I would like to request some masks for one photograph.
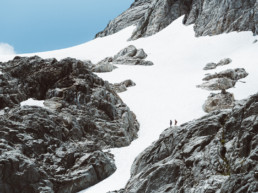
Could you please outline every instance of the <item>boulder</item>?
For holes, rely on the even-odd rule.
[[[127,87],[131,87],[136,85],[132,80],[128,79],[129,80],[126,80],[120,83],[111,84],[111,89],[112,87],[114,91],[115,90],[118,94],[119,93],[123,92],[127,90]]]
[[[230,58],[226,58],[221,60],[217,63],[212,63],[214,62],[210,63],[206,64],[206,66],[202,69],[205,70],[209,70],[217,68],[216,67],[230,64],[232,61]]]
[[[231,93],[225,92],[227,93],[216,93],[218,94],[211,93],[208,97],[203,106],[203,110],[208,113],[214,111],[214,110],[229,109],[233,107],[234,105],[235,100],[233,94]]]
[[[98,64],[94,65],[93,64],[92,70],[95,72],[109,72],[116,68],[113,64],[117,64],[122,65],[122,64],[127,65],[138,65],[149,66],[153,65],[153,62],[144,60],[147,56],[143,49],[137,49],[135,46],[131,45],[121,50],[113,57],[108,57],[99,62]]]
[[[207,75],[204,79],[203,77],[203,81],[208,81],[215,78],[224,78],[222,77],[228,78],[235,81],[242,79],[248,76],[248,74],[245,70],[244,68],[237,68],[235,69],[228,69],[224,71],[218,72],[220,73],[211,74]]]
[[[211,79],[208,81],[207,81],[200,85],[197,85],[197,88],[201,88],[207,90],[213,91],[214,90],[225,90],[231,88],[235,86],[236,81],[225,77],[221,77],[223,78],[215,78]]]

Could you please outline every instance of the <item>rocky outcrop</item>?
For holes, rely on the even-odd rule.
[[[196,87],[200,88],[213,91],[214,90],[221,90],[221,93],[211,93],[207,100],[205,102],[203,106],[204,111],[206,112],[210,112],[216,110],[232,108],[234,104],[234,97],[232,93],[230,93],[226,92],[227,89],[232,88],[235,86],[236,82],[243,78],[244,78],[249,75],[248,74],[245,70],[244,68],[238,68],[234,69],[229,69],[213,74],[206,74],[205,78],[202,79],[206,82]],[[223,60],[218,64],[222,63],[223,65],[225,64],[224,60]]]
[[[205,70],[209,70],[217,68],[215,67],[226,65],[231,63],[233,61],[229,58],[226,58],[221,60],[217,63],[213,63],[213,62],[206,64],[206,66],[202,69]]]
[[[144,60],[147,56],[147,55],[142,48],[138,50],[135,46],[131,45],[123,49],[116,54],[113,59],[113,63],[119,64],[134,65],[140,65],[149,66],[154,64],[150,61],[146,61]]]
[[[206,75],[206,77],[202,79],[205,81],[208,81],[215,78],[224,78],[222,77],[230,79],[234,81],[237,81],[244,78],[248,76],[248,74],[245,70],[244,68],[238,68],[234,69],[228,69],[224,71],[218,72],[220,73],[210,74]]]
[[[206,112],[211,112],[215,110],[224,109],[229,109],[233,107],[234,105],[235,99],[233,94],[228,92],[224,93],[211,93],[208,97],[204,104],[203,105],[203,110]]]
[[[92,64],[91,66],[91,70],[94,72],[110,72],[116,68],[118,68],[113,64],[128,65],[138,65],[149,66],[153,65],[153,62],[145,60],[147,56],[143,49],[137,49],[135,46],[131,45],[121,50],[113,57],[107,57],[99,62],[95,65]]]
[[[258,118],[258,93],[243,101],[239,101],[232,110],[214,111],[199,119],[191,121],[180,126],[175,126],[167,129],[161,134],[159,139],[141,153],[135,160],[131,168],[131,177],[125,188],[116,193],[140,193],[144,192],[153,193],[162,193],[166,192],[170,193],[179,192],[211,193],[220,192],[224,193],[237,192],[253,193],[258,191],[257,181],[258,161]]]
[[[91,67],[91,71],[99,73],[108,72],[110,72],[117,68],[116,66],[112,64],[113,59],[112,57],[108,57],[104,59],[99,62],[95,65],[92,65]]]
[[[4,73],[0,75],[0,126],[0,189],[2,193],[27,192],[77,192],[97,183],[112,174],[116,169],[112,154],[101,151],[107,148],[127,146],[136,138],[139,125],[134,114],[123,102],[110,85],[89,71],[88,63],[69,58],[59,61],[52,59],[42,59],[35,56],[30,58],[22,57],[16,57],[11,61],[1,64]],[[32,106],[19,106],[20,102],[30,98],[45,100],[45,108]]]
[[[218,0],[135,0],[131,7],[115,19],[109,23],[107,27],[101,32],[96,35],[96,37],[101,37],[115,33],[131,25],[136,25],[136,28],[131,37],[132,40],[152,35],[163,29],[176,19],[183,15],[185,15],[183,22],[187,25],[194,24],[194,29],[197,36],[212,35],[220,34],[225,32],[238,31],[251,31],[256,35],[258,32],[258,2],[255,0],[228,0],[226,1],[222,0],[216,1]]]
[[[118,93],[125,92],[129,86],[130,87],[137,85],[131,80],[129,79],[127,80],[126,80],[120,83],[111,84],[111,88],[117,92]]]

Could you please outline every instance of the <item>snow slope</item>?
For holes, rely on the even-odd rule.
[[[128,147],[109,150],[115,155],[117,170],[111,177],[96,185],[80,193],[104,193],[108,191],[123,188],[130,176],[130,167],[135,157],[156,139],[158,139],[160,133],[169,126],[169,119],[177,119],[179,124],[186,122],[199,117],[205,114],[202,109],[202,105],[210,92],[196,88],[196,85],[201,83],[205,73],[217,72],[225,69],[241,67],[245,68],[250,75],[243,80],[247,83],[237,83],[235,88],[229,90],[234,93],[236,99],[243,99],[258,91],[258,43],[254,44],[255,37],[249,32],[243,32],[239,33],[235,32],[211,37],[202,37],[196,38],[194,35],[193,26],[183,26],[181,17],[159,33],[150,37],[128,42],[127,40],[130,36],[134,28],[133,26],[125,29],[111,36],[96,39],[87,43],[74,47],[55,51],[40,53],[36,54],[44,58],[55,57],[59,59],[67,57],[74,57],[81,60],[88,59],[95,63],[108,56],[112,56],[125,47],[132,44],[139,48],[143,48],[148,55],[147,60],[154,61],[154,66],[131,66],[117,65],[119,68],[110,73],[97,74],[101,77],[113,83],[120,82],[126,79],[131,79],[137,84],[124,93],[119,94],[124,101],[135,113],[141,125],[139,133],[139,138]],[[231,58],[233,62],[226,66],[219,67],[215,70],[209,71],[203,71],[202,68],[209,62],[216,62],[227,57]],[[5,61],[10,59],[14,56],[0,56],[0,61]]]

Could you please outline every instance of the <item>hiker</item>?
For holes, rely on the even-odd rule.
[[[177,124],[177,120],[175,118],[175,127]]]
[[[170,128],[172,125],[172,120],[170,120]]]

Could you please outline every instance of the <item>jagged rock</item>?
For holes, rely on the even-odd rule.
[[[221,71],[221,72],[210,75],[210,74],[208,75],[204,78],[203,79],[204,81],[208,81],[215,78],[224,78],[222,77],[228,78],[232,80],[235,80],[236,81],[244,78],[248,76],[248,74],[245,70],[244,68],[238,68],[234,69],[228,69],[224,71]]]
[[[146,11],[147,11],[152,0],[136,0],[130,7],[130,8],[121,14],[116,18],[108,23],[107,27],[103,31],[96,34],[96,37],[103,37],[108,35],[113,34],[123,29],[132,25],[137,25],[137,24],[142,17],[144,17]]]
[[[102,72],[110,72],[117,68],[117,67],[112,64],[113,59],[112,57],[108,57],[104,59],[96,64],[97,65],[92,65],[91,68],[92,71],[95,72],[101,73]]]
[[[233,107],[235,99],[234,100],[234,95],[231,93],[225,92],[227,93],[216,93],[218,94],[211,93],[208,97],[203,106],[203,110],[208,113],[214,111],[214,110],[229,109]]]
[[[35,56],[30,58],[24,57],[16,57],[11,61],[2,64],[4,73],[0,75],[0,82],[3,92],[0,96],[0,112],[0,189],[2,193],[27,192],[77,192],[97,183],[112,174],[116,169],[112,154],[103,152],[102,149],[126,146],[137,137],[139,126],[135,116],[111,87],[109,83],[102,80],[91,72],[87,63],[69,58],[59,61],[52,59],[43,59]],[[20,102],[29,98],[34,98],[38,100],[44,100],[45,107],[19,106]]]
[[[185,19],[187,24],[195,24],[194,27],[197,36],[221,34],[221,33],[235,31],[251,31],[255,34],[258,34],[258,27],[257,23],[258,19],[257,14],[258,13],[257,6],[257,0],[251,0],[247,1],[243,0],[230,0],[226,1],[222,0],[216,1],[218,0],[203,0],[205,1],[198,0],[194,0],[189,14]]]
[[[210,79],[210,80],[205,82],[202,84],[197,86],[197,88],[200,88],[213,91],[214,90],[225,90],[231,88],[235,86],[236,81],[225,77],[221,77],[223,78],[216,78]]]
[[[113,59],[113,63],[121,64],[136,65],[145,65],[147,66],[152,65],[154,64],[150,61],[146,61],[144,60],[147,56],[143,49],[141,49],[137,50],[135,46],[131,45],[125,48],[120,51],[119,52],[119,53],[115,55]]]
[[[135,86],[136,85],[133,81],[129,79],[130,80],[126,80],[120,83],[110,84],[112,85],[110,85],[112,89],[116,91],[118,93],[119,93],[123,92],[127,90],[127,87]]]
[[[95,72],[109,72],[116,68],[113,64],[117,64],[134,65],[141,65],[148,66],[153,65],[153,62],[144,60],[147,56],[143,49],[137,49],[135,46],[131,45],[121,50],[113,57],[108,57],[104,59],[97,64],[92,66],[91,70],[92,69]]]
[[[257,172],[258,161],[257,157],[258,153],[258,130],[258,94],[252,96],[248,99],[240,102],[231,110],[215,111],[199,119],[191,121],[180,126],[175,126],[167,129],[161,134],[159,139],[141,153],[135,160],[131,168],[131,177],[125,188],[117,192],[122,193],[140,193],[144,192],[153,193],[162,193],[166,192],[170,193],[179,192],[199,192],[203,193],[208,192],[221,192],[225,193],[234,192],[239,192],[252,193],[258,191],[257,180],[254,173]],[[226,149],[225,158],[221,157],[219,150],[223,145]]]
[[[221,33],[235,31],[251,31],[256,35],[258,32],[258,2],[255,0],[230,0],[226,1],[222,0],[216,1],[218,0],[135,0],[131,7],[115,19],[109,23],[107,27],[103,31],[98,33],[95,37],[101,37],[115,33],[122,29],[132,25],[136,25],[136,28],[131,37],[132,40],[142,37],[153,35],[166,27],[176,19],[183,15],[185,15],[183,22],[187,25],[194,24],[194,29],[197,36],[221,34]]]
[[[215,63],[210,63],[206,64],[206,66],[202,69],[205,70],[209,70],[217,68],[215,67],[226,65],[232,62],[233,61],[229,58],[227,58],[220,60],[217,64]]]
[[[147,55],[144,51],[145,50],[141,49],[137,50],[135,46],[131,45],[127,47],[118,52],[114,57],[114,61],[119,60],[125,59],[128,58],[140,59],[144,59],[148,56]]]

